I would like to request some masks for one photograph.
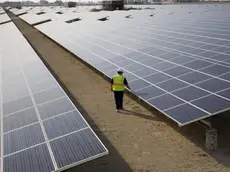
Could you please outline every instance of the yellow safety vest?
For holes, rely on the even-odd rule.
[[[125,79],[122,75],[116,74],[118,75],[114,75],[113,78],[113,87],[112,85],[113,91],[124,91],[125,90],[124,79]]]

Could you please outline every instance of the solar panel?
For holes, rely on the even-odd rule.
[[[2,163],[1,167],[3,172],[21,172],[25,171],[32,172],[41,172],[61,171],[108,154],[108,150],[106,148],[96,135],[78,110],[39,58],[13,23],[9,23],[0,27],[0,37],[3,38],[0,42],[0,76],[1,89],[0,93],[1,97],[0,101],[1,107],[1,157]],[[14,41],[7,42],[3,40],[14,38]]]
[[[230,46],[229,28],[230,24],[229,15],[229,10],[221,10],[230,8],[229,3],[224,6],[219,6],[207,5],[207,10],[202,6],[196,9],[197,5],[181,6],[177,5],[161,7],[156,7],[153,17],[148,17],[151,11],[145,10],[128,12],[133,18],[129,20],[125,19],[128,13],[114,12],[100,12],[101,15],[108,16],[110,19],[102,24],[93,19],[82,20],[81,22],[69,25],[63,24],[61,20],[35,27],[42,32],[106,75],[110,77],[116,72],[116,68],[120,67],[124,69],[131,87],[135,92],[140,93],[144,92],[149,94],[136,94],[143,100],[176,122],[181,126],[206,118],[224,111],[229,110],[230,106],[229,92],[230,86],[230,81],[229,77],[230,69],[230,55],[228,50]],[[57,28],[54,33],[52,28]],[[63,31],[68,29],[68,33]]]
[[[7,22],[11,20],[6,13],[2,13],[0,16],[0,24]]]

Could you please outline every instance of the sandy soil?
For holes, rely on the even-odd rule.
[[[132,171],[137,172],[230,172],[229,161],[229,150],[230,144],[226,142],[226,134],[220,136],[225,138],[225,142],[221,142],[222,149],[215,152],[209,152],[204,149],[204,136],[205,130],[197,124],[193,124],[186,127],[180,128],[175,124],[156,111],[151,112],[127,96],[125,96],[125,107],[131,111],[130,113],[116,113],[114,105],[113,95],[110,91],[109,83],[103,78],[71,55],[42,35],[37,31],[15,17],[14,20],[23,33],[40,54],[47,63],[56,76],[71,95],[76,105],[80,110],[91,126],[111,153],[109,155],[99,159],[68,170],[70,172],[78,171],[87,172],[128,172]]]

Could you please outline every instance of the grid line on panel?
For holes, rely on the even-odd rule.
[[[37,123],[39,123],[39,121],[37,121],[32,123],[31,123],[18,128],[16,128],[12,130],[2,133],[4,134],[11,133],[11,132],[19,130],[29,126],[33,125]],[[45,121],[59,116],[65,115],[67,113],[72,112],[77,110],[75,108],[74,110],[70,110],[70,111],[59,114],[45,119],[41,121]]]
[[[191,41],[195,43],[200,43],[209,45],[220,46],[220,45],[212,43],[204,42],[196,40],[191,40],[181,37],[183,38],[172,36],[167,35],[167,36],[164,37],[174,38],[181,39],[179,40]],[[225,47],[228,48],[228,46],[222,45],[221,46],[221,47]],[[164,36],[163,34],[159,34],[157,35]],[[197,28],[195,27],[188,27],[191,28]],[[216,30],[215,28],[214,30]]]
[[[21,112],[27,110],[31,108],[35,108],[41,105],[42,105],[55,101],[66,97],[66,95],[55,99],[53,99],[49,101],[44,102],[39,104],[36,104],[30,107],[19,110],[8,114],[4,115],[4,117],[15,114],[16,113]]]
[[[202,60],[204,60],[210,62],[207,60],[212,60],[217,62],[215,63],[222,62],[227,63],[223,61],[219,61],[215,59],[210,59],[210,58],[195,54],[194,54],[187,52],[182,51],[177,49],[173,49],[168,47],[166,47],[156,44],[143,41],[136,41],[138,40],[131,38],[127,38],[133,40],[136,42],[142,43],[141,42],[152,46],[156,46],[162,48],[160,49],[164,49],[175,52],[182,54],[180,55],[186,54],[190,55],[190,56],[202,58]],[[158,40],[160,39],[152,38],[159,41],[163,41],[162,40]],[[192,48],[197,48],[195,47],[189,47]],[[136,36],[138,35],[134,34],[132,34]],[[221,53],[217,52],[215,52],[219,54]],[[131,34],[133,33],[129,33],[127,34]],[[171,44],[175,44],[177,43],[173,43]],[[150,37],[145,37],[148,38]],[[187,45],[182,45],[185,46]],[[208,50],[203,50],[206,51]]]
[[[52,88],[51,88],[40,90],[36,92],[33,92],[33,94],[35,94],[45,91],[56,88],[58,87],[54,87]],[[28,97],[28,95],[26,95],[15,99],[13,99],[9,101],[3,102],[5,103],[9,103],[9,102],[17,100],[23,98]]]
[[[143,80],[148,83],[149,83],[149,84],[154,86],[166,92],[174,97],[175,97],[184,102],[187,102],[184,100],[176,96],[171,93],[164,90],[158,86],[153,84],[150,82],[146,80]],[[99,57],[107,61],[108,61],[108,60],[94,53],[89,50],[88,50],[85,48],[75,43],[76,45],[81,47],[85,49],[87,51],[92,52],[90,53],[94,54]],[[208,112],[192,104],[188,102],[186,103],[190,104],[192,106],[197,108],[198,109],[199,109],[204,112],[210,114]],[[139,78],[141,79],[143,78],[140,78],[141,77],[134,75],[136,74],[132,74]],[[117,66],[116,64],[115,66]],[[168,116],[167,114],[166,116]]]
[[[151,27],[148,27],[149,29],[156,29],[156,30],[162,29],[162,26],[161,26],[157,28],[155,27],[155,28],[152,28],[150,25],[146,25]],[[213,34],[209,32],[199,31],[199,32],[202,32],[207,34],[208,33],[208,34]],[[220,34],[220,33],[218,33],[219,36],[223,35],[223,36],[225,35],[226,36],[226,34]],[[182,32],[181,30],[180,33],[185,33],[186,34],[186,32]],[[214,39],[219,39],[217,37],[214,37]],[[200,37],[200,35],[196,35]],[[177,33],[179,30],[177,30]],[[192,30],[192,31],[195,31],[195,30]],[[169,37],[169,36],[166,36],[166,37]],[[144,26],[146,26],[145,24]],[[161,35],[162,37],[163,35]],[[164,29],[164,26],[163,29]],[[143,26],[143,25],[142,25]],[[160,34],[159,35],[160,35]]]
[[[32,148],[36,147],[45,143],[46,142],[42,142],[37,144],[36,144],[32,146],[22,149],[18,151],[12,152],[14,153],[10,153],[8,154],[3,156],[3,158],[16,154],[22,152],[26,150],[28,150]]]
[[[162,31],[174,33],[178,33],[184,35],[196,36],[206,38],[213,38],[209,36],[198,35],[190,33],[186,33],[174,31],[170,31],[162,29],[161,30]],[[214,38],[220,40],[225,40],[230,41],[228,39],[220,38]],[[152,29],[154,30],[158,30],[160,29]]]
[[[218,62],[221,63],[219,62],[224,63],[229,64],[229,63],[222,61],[221,61],[214,59],[202,56],[202,55],[197,54],[193,54],[189,52],[185,52],[181,50],[169,48],[168,47],[164,47],[160,45],[156,44],[143,41],[139,41],[135,40],[137,42],[142,42],[153,46],[157,46],[167,50],[169,50],[183,54],[187,54],[191,56],[202,58],[202,60],[207,60],[205,61],[211,60],[216,62],[217,64]],[[212,53],[217,53],[218,56],[218,54],[223,55],[229,55],[225,53],[215,52],[214,52]],[[210,51],[203,49],[199,49],[207,52],[211,52],[212,51]],[[171,43],[176,45],[179,43]],[[192,47],[192,46],[189,48],[195,48],[197,47]],[[162,41],[158,39],[157,39],[155,40]],[[187,45],[179,44],[185,46]],[[130,32],[129,34],[131,34]],[[131,37],[130,39],[132,39]]]
[[[22,149],[18,151],[12,152],[14,153],[10,153],[8,154],[3,156],[3,157],[7,157],[18,153],[21,152],[25,151],[26,150],[30,149],[43,144],[47,142],[42,142],[37,144],[36,144],[32,146]],[[71,132],[61,136],[48,140],[48,142],[52,142],[51,141],[59,139],[65,137],[74,133],[76,133],[90,128],[91,127],[86,127],[81,129],[80,129],[76,131]]]
[[[132,34],[130,32],[127,34]],[[137,41],[135,40],[135,42],[139,42]],[[143,32],[143,30],[140,31]],[[133,38],[128,38],[131,39]],[[160,41],[162,41],[161,39]],[[159,46],[158,44],[157,46]],[[139,35],[138,34],[138,36],[139,36]],[[165,37],[165,36],[164,35],[164,37]],[[149,38],[149,37],[148,36],[148,38]],[[161,47],[162,47],[162,46],[161,45]],[[165,48],[165,47],[164,46],[164,48]],[[194,48],[195,48],[195,47],[194,46]],[[174,49],[174,51],[175,51],[175,50]],[[208,59],[208,58],[207,57],[207,59]]]
[[[108,151],[104,145],[102,143],[98,137],[89,125],[88,123],[76,107],[73,111],[76,110],[82,118],[85,123],[87,124],[88,128],[90,128],[91,132],[94,134],[101,144],[105,149],[107,151],[108,153]],[[65,92],[64,93],[66,97],[70,102],[73,106],[74,108],[75,106],[71,100],[70,99]],[[51,76],[55,81],[56,82],[55,78],[54,78],[52,74]],[[57,85],[61,88],[58,82]],[[52,118],[54,117],[50,117],[51,118],[47,118],[47,120]],[[60,113],[58,116],[61,115]],[[54,116],[55,117],[58,117],[56,116],[58,115]],[[42,65],[44,65],[43,62]],[[69,113],[67,112],[66,112],[64,113]],[[70,110],[69,112],[71,112]]]
[[[49,143],[48,140],[47,133],[46,135],[45,129],[41,120],[41,117],[37,108],[36,106],[35,108],[35,112],[36,110],[37,115],[42,131],[43,134],[48,148],[51,158],[52,161],[54,166],[55,170],[58,169],[57,164],[52,151]],[[36,104],[36,103],[33,96],[31,89],[29,85],[25,74],[21,63],[20,60],[20,58],[18,52],[16,52],[16,56],[18,61],[20,65],[21,70],[24,77],[24,79],[28,88],[34,107]]]
[[[108,154],[108,150],[106,148],[97,136],[92,129],[93,128],[90,128],[88,123],[86,122],[85,117],[84,119],[81,113],[80,113],[78,109],[75,109],[78,113],[79,112],[80,115],[87,125],[87,126],[90,130],[91,132],[97,139],[100,143],[103,148],[104,148],[105,152],[104,154],[103,152],[103,155]],[[75,106],[68,96],[67,96],[65,92],[63,93],[68,97],[66,97],[70,102],[73,106],[75,108]],[[59,84],[57,82],[57,86],[58,84],[60,88],[61,88]],[[51,75],[53,78],[53,79],[55,78]],[[61,136],[63,137],[66,135]],[[70,134],[69,132],[68,134]],[[56,80],[55,81],[56,83]]]
[[[176,78],[178,78],[185,75],[193,73],[195,71],[189,71],[191,72],[181,74],[181,75],[176,76]],[[159,84],[166,81],[173,79],[171,78],[164,80],[160,82],[157,82],[157,84]],[[153,73],[151,74],[149,74],[141,77],[144,78],[155,74],[157,73]],[[213,79],[211,78],[201,81],[202,82],[207,81],[205,80]],[[131,81],[130,82],[138,80],[138,78],[136,79],[134,79]],[[174,67],[166,69],[167,70],[170,69],[169,70],[174,68],[176,67]],[[198,69],[201,70],[207,67],[203,67],[203,68]],[[226,73],[230,73],[230,72],[228,72],[223,74],[222,75],[228,74]],[[201,82],[196,82],[196,84],[200,83]],[[165,70],[161,71],[164,72]]]
[[[206,30],[200,30],[195,27],[189,26],[182,26],[185,28],[182,29],[176,28],[179,32],[179,30],[188,31],[196,31],[197,32],[209,34],[209,33],[212,34],[214,33],[211,31],[216,30],[220,30],[218,29],[214,29],[210,28],[210,33],[209,31],[208,33],[207,29],[209,29],[209,28],[206,27]],[[219,35],[228,36],[228,34],[222,33],[215,33],[213,34]],[[165,25],[162,26],[161,24],[160,29],[161,27],[166,28],[164,27]],[[177,24],[176,26],[179,26],[177,25],[181,26],[181,24]],[[171,27],[174,28],[176,27]],[[163,23],[162,21],[161,23]],[[186,33],[185,31],[184,33]],[[198,36],[200,36],[199,34]],[[185,29],[186,28],[188,29]]]
[[[156,56],[150,55],[146,53],[142,52],[138,50],[136,50],[132,48],[127,47],[122,45],[120,45],[114,42],[107,40],[105,40],[102,38],[97,37],[88,33],[84,33],[87,34],[88,34],[96,38],[106,42],[109,42],[118,46],[119,46],[129,49],[133,51],[138,52],[142,54],[157,58],[166,62],[168,62],[184,68],[186,68],[193,71],[198,72],[203,74],[208,75],[215,78],[225,81],[230,83],[230,81],[226,80],[222,78],[220,78],[216,76],[211,75],[207,73],[205,73],[201,71],[196,70],[182,65],[172,62],[168,61],[169,60],[162,59]],[[136,61],[129,58],[124,55],[117,53],[115,53],[121,56],[124,56],[126,58],[136,62],[136,63],[140,63],[140,64],[152,69],[156,70],[158,70],[151,67],[141,63],[141,62]],[[87,42],[89,42],[104,49],[107,49],[99,45],[93,43],[89,41]],[[219,65],[221,64],[213,63]],[[228,68],[230,67],[226,66],[224,66]],[[165,73],[161,71],[159,71],[162,73]],[[114,51],[110,50],[108,51],[112,51],[112,52]]]
[[[173,48],[164,47],[160,45],[155,44],[143,41],[136,41],[138,40],[131,38],[127,38],[133,40],[135,41],[133,42],[138,42],[138,43],[142,42],[151,46],[157,46],[158,48],[160,47],[161,49],[165,49],[171,51],[177,51],[175,52],[182,54],[180,55],[187,54],[195,57],[195,55],[198,59],[198,56],[200,59],[200,57],[204,59],[202,60],[209,59],[211,58],[208,58],[203,56],[197,55],[191,53],[185,52],[179,50],[171,49]],[[138,36],[140,35],[134,34],[133,34],[129,32],[128,34],[132,34],[133,35]],[[211,59],[212,60],[219,62],[223,62],[222,61],[214,60],[216,59]],[[163,41],[161,40],[154,38],[156,40]],[[194,48],[196,47],[192,47],[190,48]],[[144,36],[139,36],[142,37]],[[145,37],[148,38],[150,37]],[[213,63],[216,64],[218,63]],[[175,44],[174,42],[173,44]],[[207,62],[209,62],[208,60]]]
[[[195,87],[211,93],[211,94],[213,93],[209,91],[199,87],[193,84],[191,84],[176,77],[170,75],[162,71],[160,71],[156,69],[153,69],[168,76],[172,77],[172,78],[180,80],[182,82],[184,82]],[[141,63],[131,59],[121,54],[117,53],[116,53],[117,55],[124,56],[126,58],[141,64]],[[135,50],[131,48],[129,48],[125,46],[119,45],[120,46],[130,49],[134,51],[140,52],[137,50]],[[224,99],[228,100],[230,100],[222,96],[218,95],[214,93],[215,95]],[[130,73],[143,80],[145,79],[139,77],[139,76],[136,75],[131,72],[127,71]],[[105,61],[105,58],[104,58],[94,53],[89,50],[88,51],[100,57],[101,58],[103,58]],[[105,40],[106,42],[110,42],[116,45],[117,45],[117,44],[110,41]],[[146,65],[142,64],[143,65],[147,67],[152,69],[153,68]],[[202,73],[202,72],[192,69],[193,71]],[[150,82],[147,83],[149,83],[155,85],[153,86],[158,86]],[[106,49],[106,48],[102,47],[98,45],[96,45],[102,48]],[[107,61],[111,63],[112,64],[109,60],[106,59],[106,62]],[[223,81],[228,81],[226,82],[230,83],[230,81],[225,80]],[[215,78],[214,76],[210,75],[210,76]],[[206,75],[209,75],[205,73],[203,73]],[[110,51],[112,50],[108,50],[108,49],[106,50]],[[89,41],[88,41],[88,42],[92,43]],[[148,82],[146,80],[144,81]],[[181,99],[181,100],[185,101],[182,99]],[[176,97],[178,98],[177,95]],[[144,52],[143,54],[145,54]],[[182,67],[184,67],[183,65]]]
[[[23,126],[21,127],[19,127],[9,131],[3,133],[3,135],[8,134],[15,131],[20,130],[22,129],[33,125],[39,123],[39,121],[37,121]]]

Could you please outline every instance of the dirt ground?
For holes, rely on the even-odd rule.
[[[65,51],[34,29],[15,17],[14,20],[22,32],[36,49],[65,88],[72,96],[75,103],[91,126],[108,149],[110,154],[104,157],[68,170],[68,172],[132,172],[224,172],[230,172],[230,157],[229,152],[230,143],[229,132],[226,134],[221,133],[219,137],[223,138],[220,147],[216,152],[209,152],[204,149],[205,142],[204,136],[205,130],[197,124],[193,124],[186,127],[180,128],[175,124],[156,111],[151,112],[126,95],[125,98],[125,107],[131,111],[130,113],[116,113],[114,105],[113,95],[110,90],[110,85],[106,80],[78,60],[73,56]],[[217,124],[220,124],[220,118],[217,118]]]

